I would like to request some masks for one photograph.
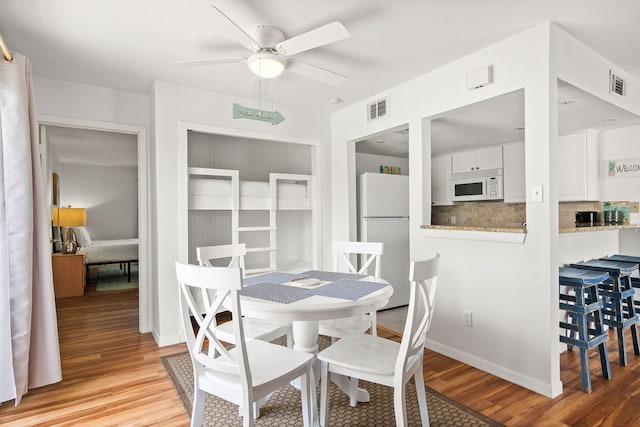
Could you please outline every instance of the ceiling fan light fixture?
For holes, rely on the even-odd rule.
[[[281,74],[285,68],[285,62],[275,54],[268,52],[261,52],[250,56],[247,60],[247,64],[250,70],[257,76],[261,78],[274,78]]]

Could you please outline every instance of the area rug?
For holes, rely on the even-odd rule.
[[[370,392],[370,403],[360,403],[354,408],[350,407],[348,397],[332,384],[330,388],[329,425],[338,426],[395,426],[393,403],[393,389],[361,380],[358,385]],[[431,427],[444,426],[504,426],[487,417],[431,389],[426,387],[430,423]],[[260,416],[256,421],[256,426],[302,426],[301,399],[299,391],[291,386],[286,386],[273,394],[267,404],[261,408]],[[193,373],[191,361],[188,352],[175,355],[162,357],[163,363],[185,407],[187,413],[191,416],[193,393]],[[242,426],[242,421],[237,406],[217,397],[208,395],[206,401],[203,426]],[[407,413],[409,426],[417,426],[421,425],[415,387],[412,381],[407,386]],[[319,403],[319,387],[317,399]]]
[[[129,283],[126,272],[117,265],[108,265],[99,267],[96,288],[97,291],[107,291],[138,288],[138,265],[131,265],[131,280]]]

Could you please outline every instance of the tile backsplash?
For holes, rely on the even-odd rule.
[[[575,211],[592,211],[601,212],[601,204],[598,200],[594,202],[561,202],[559,205],[559,229],[567,228],[571,228],[575,227]],[[601,221],[600,214],[597,220]]]
[[[508,204],[492,201],[494,202],[469,202],[459,203],[449,206],[432,206],[432,225],[451,225],[455,220],[455,225],[468,226],[507,227],[521,227],[526,218],[526,206],[524,203],[514,204]]]
[[[432,206],[432,225],[452,225],[498,227],[521,227],[526,218],[526,204],[522,203],[514,204],[507,204],[500,202],[464,202],[449,206]],[[575,227],[575,211],[601,211],[601,202],[561,202],[559,209],[559,228],[570,228]]]

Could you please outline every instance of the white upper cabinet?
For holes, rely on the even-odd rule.
[[[504,181],[503,187],[504,203],[522,203],[526,202],[525,167],[525,141],[517,141],[519,142],[508,143],[503,145]]]
[[[553,147],[553,153],[555,157],[556,175],[558,182],[558,201],[599,201],[598,149],[598,143],[599,133],[591,128],[574,133],[565,135],[559,137]]]
[[[502,146],[481,149],[461,152],[452,154],[452,173],[468,172],[472,171],[494,169],[498,169],[503,167],[503,159]]]
[[[451,199],[450,191],[451,155],[447,154],[433,157],[431,160],[432,169],[431,170],[431,193],[432,205],[436,206],[445,205],[452,205],[453,203]]]

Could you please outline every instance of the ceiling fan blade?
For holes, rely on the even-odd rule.
[[[322,26],[279,43],[275,46],[279,52],[285,55],[291,55],[306,51],[314,48],[342,40],[351,37],[349,32],[339,21],[335,21]]]
[[[212,6],[213,9],[218,12],[221,19],[219,21],[238,42],[245,47],[251,50],[256,51],[262,47],[259,43],[255,40],[229,17],[219,9],[216,6]]]
[[[338,87],[345,83],[348,79],[348,77],[320,67],[304,62],[297,60],[289,60],[289,62],[286,69],[301,75],[311,78],[328,85]]]
[[[219,58],[197,59],[193,60],[171,61],[170,64],[173,65],[212,65],[219,64],[236,63],[240,63],[245,62],[246,58],[242,57],[228,57],[224,58]]]

